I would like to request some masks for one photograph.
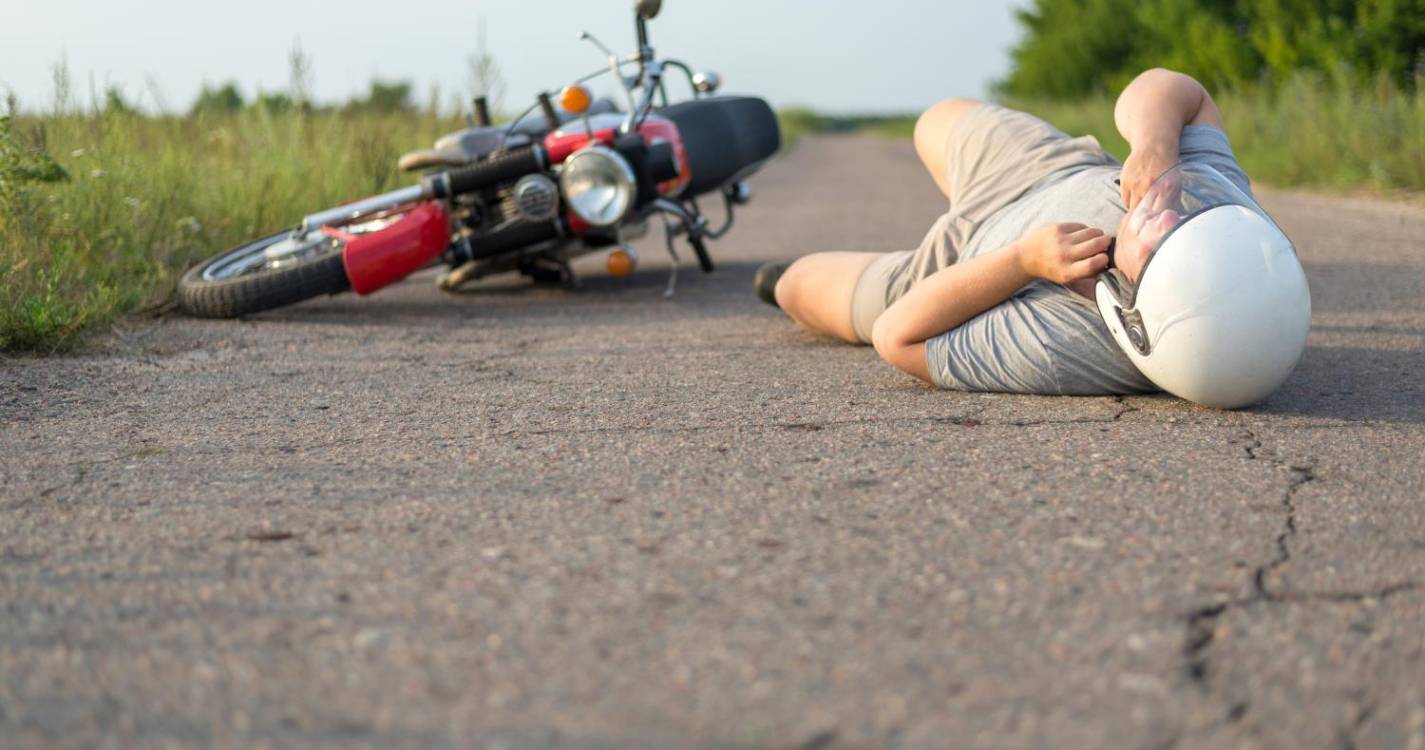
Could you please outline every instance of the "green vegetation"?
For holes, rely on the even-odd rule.
[[[802,107],[793,107],[780,110],[778,114],[783,136],[784,148],[792,145],[803,136],[813,133],[870,133],[892,137],[909,137],[913,130],[915,117],[907,115],[831,115]]]
[[[1158,65],[1192,75],[1213,90],[1274,89],[1304,70],[1333,76],[1355,89],[1375,84],[1377,75],[1386,75],[1397,89],[1413,90],[1425,55],[1425,0],[1039,0],[1016,14],[1025,32],[1020,44],[1012,51],[1013,69],[999,85],[1005,96],[1066,99],[1118,91],[1140,70]]]
[[[1117,92],[1145,68],[1160,66],[1185,72],[1206,84],[1222,109],[1236,152],[1250,176],[1267,184],[1392,192],[1425,190],[1425,52],[1425,0],[1037,0],[1016,14],[1025,33],[1012,54],[1013,69],[997,86],[999,98],[1011,106],[1037,114],[1072,135],[1091,134],[1122,159],[1128,150],[1112,123],[1112,108]],[[914,130],[912,117],[851,122],[860,129],[902,136]],[[803,129],[834,130],[849,122],[802,112],[793,121]]]
[[[1425,91],[1404,92],[1384,75],[1369,87],[1346,86],[1314,72],[1303,70],[1272,90],[1258,87],[1215,94],[1238,157],[1255,182],[1281,187],[1307,187],[1340,190],[1365,190],[1385,194],[1416,193],[1425,189]],[[1038,115],[1070,135],[1094,135],[1108,151],[1123,159],[1129,150],[1113,124],[1114,95],[1101,94],[1070,100],[1047,98],[1007,98],[1004,104]],[[783,113],[783,123],[796,133],[857,131],[904,138],[912,134],[915,116],[847,118],[815,117],[812,112]]]
[[[1158,65],[1191,74],[1214,92],[1240,160],[1252,178],[1269,184],[1392,191],[1425,189],[1425,90],[1420,85],[1425,63],[1425,0],[1037,0],[1018,14],[1025,35],[1012,53],[1013,69],[998,85],[1001,96],[1013,105],[1038,114],[1071,134],[1090,133],[1121,158],[1128,149],[1114,129],[1111,115],[1114,96],[1138,72]]]
[[[412,112],[390,114],[367,110],[358,114],[277,112],[263,106],[226,113],[201,112],[187,117],[149,117],[113,112],[0,118],[0,350],[51,349],[72,345],[83,330],[129,311],[163,303],[178,272],[202,256],[293,223],[301,214],[399,185],[394,163],[404,150],[427,146],[436,136],[462,126],[459,120]]]
[[[1306,187],[1339,190],[1365,190],[1386,194],[1417,193],[1425,188],[1425,93],[1404,93],[1383,77],[1373,87],[1357,88],[1334,85],[1311,71],[1296,74],[1274,91],[1229,91],[1215,95],[1240,162],[1256,182],[1279,187]],[[1123,159],[1129,149],[1115,129],[1112,117],[1113,97],[1102,95],[1069,102],[1049,99],[1012,101],[1011,105],[1036,113],[1069,134],[1094,134],[1106,149]]]

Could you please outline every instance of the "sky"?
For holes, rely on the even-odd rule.
[[[466,60],[476,48],[481,24],[506,86],[503,110],[523,109],[539,89],[556,90],[573,78],[603,65],[603,55],[575,36],[586,29],[620,54],[633,51],[632,0],[430,0],[402,3],[385,0],[222,0],[0,0],[0,96],[13,91],[24,108],[47,108],[53,97],[52,70],[57,60],[67,61],[76,94],[83,103],[112,84],[145,109],[185,110],[203,85],[235,81],[247,97],[257,90],[285,90],[289,80],[288,53],[297,42],[312,61],[312,82],[318,101],[343,101],[366,90],[372,78],[412,81],[421,104],[429,100],[432,84],[439,87],[442,106],[449,108],[470,89]],[[833,113],[895,113],[917,111],[946,96],[981,96],[1008,68],[1008,50],[1019,36],[1012,12],[1027,0],[664,0],[662,13],[651,24],[651,41],[657,52],[721,74],[727,93],[755,93],[779,107],[802,105]]]

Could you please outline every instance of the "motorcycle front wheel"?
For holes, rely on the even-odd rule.
[[[292,304],[323,294],[336,294],[348,290],[350,285],[343,262],[342,242],[319,233],[300,239],[294,239],[291,231],[287,230],[233,248],[193,267],[178,282],[177,295],[180,308],[189,315],[214,318],[234,318]]]

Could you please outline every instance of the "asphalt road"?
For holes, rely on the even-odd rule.
[[[506,278],[457,296],[436,291],[427,275],[367,299],[332,297],[236,323],[182,319],[130,322],[83,354],[0,359],[0,743],[6,747],[216,745],[550,748],[1136,747],[1425,748],[1425,212],[1359,201],[1265,192],[1264,202],[1298,243],[1312,284],[1315,320],[1307,354],[1289,383],[1259,408],[1227,414],[1164,398],[1048,398],[939,392],[919,385],[861,350],[809,337],[750,294],[758,263],[820,249],[898,249],[913,246],[942,207],[907,144],[873,139],[807,139],[752,182],[759,195],[714,253],[723,269],[708,277],[686,267],[676,299],[660,298],[667,267],[658,244],[645,244],[641,272],[620,280],[590,269],[582,291],[530,288]]]

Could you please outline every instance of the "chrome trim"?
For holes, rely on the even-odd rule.
[[[551,220],[557,213],[559,205],[559,187],[553,180],[542,174],[528,174],[518,180],[510,192],[516,213],[528,222],[539,222]]]
[[[363,216],[417,201],[430,197],[424,185],[415,185],[362,200],[306,216],[294,234],[293,238],[301,238],[313,231],[325,226],[338,226],[349,223]]]
[[[560,189],[569,207],[580,219],[593,226],[602,228],[617,225],[627,214],[636,199],[637,185],[637,178],[627,160],[613,149],[600,145],[593,145],[582,148],[567,158],[563,163],[560,175]],[[593,221],[579,212],[565,182],[575,162],[580,159],[585,159],[595,156],[607,159],[614,164],[621,176],[626,180],[631,192],[630,204],[614,221],[601,223]]]
[[[622,63],[616,54],[603,44],[588,31],[581,31],[578,37],[579,40],[588,41],[596,46],[608,59],[609,70],[620,83],[626,95],[631,111],[635,105],[632,89],[628,86],[619,72],[619,68]],[[578,82],[582,83],[586,79],[581,78]]]
[[[695,215],[680,204],[667,198],[657,198],[647,205],[649,209],[672,215],[682,221],[689,228],[701,229],[707,222],[699,215]]]
[[[664,215],[663,220],[664,224],[666,249],[670,256],[671,260],[669,277],[663,295],[664,299],[672,299],[675,294],[679,269],[681,262],[676,250],[675,239],[680,232],[674,228],[673,224]]]
[[[642,101],[632,106],[620,131],[626,134],[633,132],[638,123],[645,119],[652,107],[653,98],[659,87],[663,72],[662,64],[651,58],[651,49],[650,56],[644,63],[641,69],[641,78],[639,85],[642,92],[641,97]],[[633,92],[630,90],[630,100]]]
[[[735,218],[735,202],[731,193],[726,189],[722,192],[725,214],[725,220],[721,227],[715,230],[711,229],[704,229],[704,235],[713,240],[719,239],[723,236],[732,228]],[[692,204],[696,207],[696,202]]]
[[[700,94],[711,94],[717,91],[722,84],[721,76],[713,71],[700,71],[692,75],[691,81],[694,89]]]

